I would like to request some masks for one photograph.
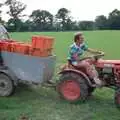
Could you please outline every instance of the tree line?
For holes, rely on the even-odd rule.
[[[24,16],[27,16],[21,13],[26,9],[26,5],[23,3],[17,0],[7,0],[3,3],[0,3],[0,22],[4,24],[8,30],[9,32],[20,31],[59,31],[64,31],[83,30],[120,30],[120,12],[118,9],[114,9],[113,11],[109,13],[108,17],[107,17],[103,15],[96,16],[95,20],[93,21],[87,21],[89,20],[81,21],[74,21],[70,15],[70,11],[66,8],[61,8],[57,11],[56,15],[51,14],[50,12],[46,10],[42,10],[38,9],[37,10],[33,10],[30,16],[29,15],[27,20],[23,20]],[[7,13],[10,17],[10,19],[6,22],[2,19],[1,15],[3,6],[8,6],[9,10]]]

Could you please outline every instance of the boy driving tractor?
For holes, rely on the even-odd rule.
[[[80,32],[77,33],[75,33],[74,38],[74,42],[70,47],[69,51],[69,55],[68,59],[71,63],[71,64],[80,68],[84,68],[89,77],[94,80],[95,84],[98,86],[102,86],[104,83],[100,80],[99,80],[97,71],[95,70],[94,66],[90,64],[87,60],[80,60],[81,55],[86,51],[94,54],[100,53],[102,52],[94,50],[90,48],[89,49],[84,40],[83,34]]]

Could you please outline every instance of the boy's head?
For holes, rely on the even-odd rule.
[[[74,38],[74,42],[78,45],[82,44],[84,40],[83,33],[81,32],[77,32],[76,34],[75,32]]]

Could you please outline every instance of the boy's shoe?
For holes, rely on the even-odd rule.
[[[103,81],[98,78],[94,78],[94,81],[96,85],[96,87],[103,87],[105,84]]]
[[[46,82],[49,84],[54,84],[56,83],[52,81],[54,80],[50,80]]]

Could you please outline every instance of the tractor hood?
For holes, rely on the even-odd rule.
[[[119,66],[120,68],[120,60],[105,60],[101,59],[97,61],[96,66],[99,67],[110,67]]]
[[[120,66],[120,60],[99,60],[98,63],[109,64],[113,64],[118,65],[119,64]]]

